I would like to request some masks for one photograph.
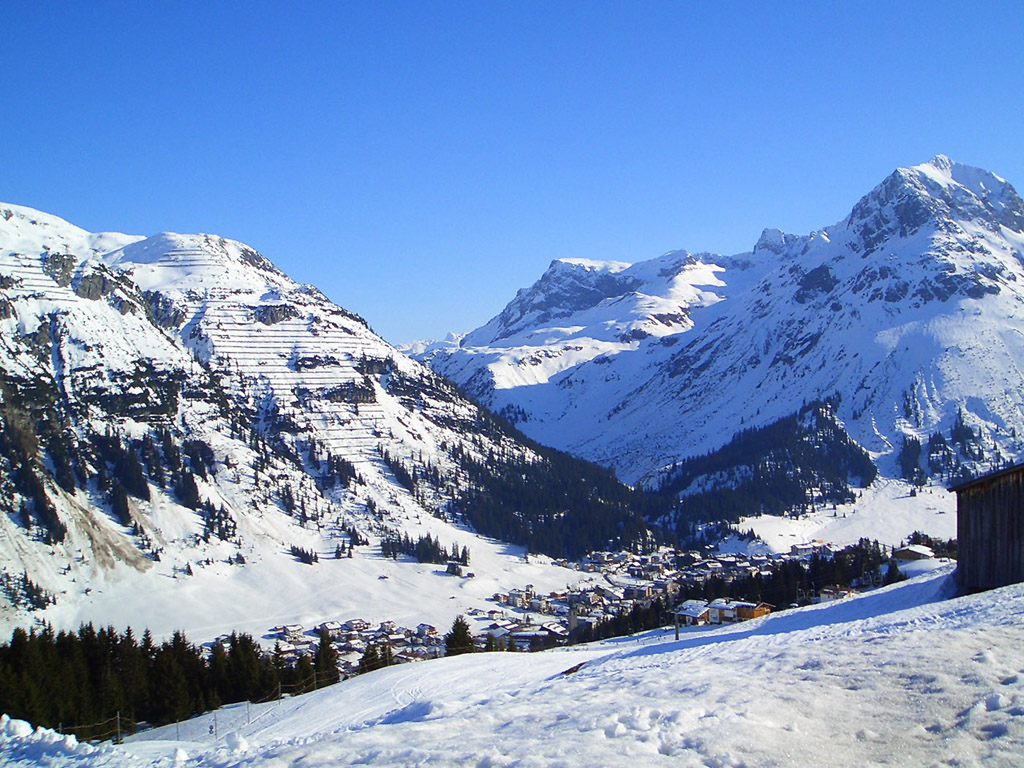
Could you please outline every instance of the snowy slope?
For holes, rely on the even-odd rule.
[[[316,693],[246,710],[244,705],[218,711],[215,736],[209,735],[214,716],[142,734],[120,747],[89,748],[14,721],[2,724],[0,760],[9,765],[95,766],[166,765],[470,765],[474,766],[633,765],[969,765],[1016,766],[1024,757],[1024,628],[1019,617],[1024,604],[1022,585],[952,600],[951,570],[947,567],[910,581],[830,605],[814,606],[731,627],[686,630],[677,642],[669,630],[600,645],[533,654],[481,654],[382,670]]]
[[[538,440],[613,467],[627,481],[652,480],[673,461],[719,448],[738,430],[766,424],[795,412],[803,402],[831,397],[851,437],[874,454],[884,475],[895,476],[895,457],[906,435],[926,441],[933,432],[948,436],[958,413],[980,434],[984,455],[978,467],[1020,456],[1024,412],[1019,388],[1024,362],[1024,205],[1011,185],[997,176],[938,156],[926,164],[898,170],[864,197],[843,222],[803,237],[767,229],[751,253],[730,257],[676,252],[632,265],[574,260],[558,261],[488,324],[462,338],[415,349],[416,354]]]
[[[181,627],[197,642],[235,628],[259,636],[275,624],[361,617],[447,626],[457,614],[500,588],[533,583],[544,589],[563,588],[573,573],[524,559],[516,547],[477,536],[448,518],[445,504],[456,496],[461,474],[452,454],[535,456],[512,435],[480,428],[481,412],[426,368],[402,355],[370,331],[361,319],[332,304],[313,287],[296,284],[246,245],[214,236],[164,233],[150,238],[88,233],[47,213],[0,204],[0,414],[5,419],[3,512],[0,516],[0,569],[10,577],[26,576],[57,599],[55,605],[31,612],[0,595],[0,631],[42,619],[70,629],[85,621],[150,627],[159,638]],[[476,580],[447,577],[442,566],[384,560],[375,544],[389,531],[432,536],[444,546],[468,547]],[[110,482],[125,480],[126,456],[151,454],[142,492],[129,493],[123,518],[116,514]],[[165,474],[175,461],[194,477],[198,500],[190,504]],[[411,472],[435,478],[410,492],[383,459],[385,453]],[[350,558],[334,559],[335,549],[351,542],[353,529],[370,541]],[[302,564],[288,552],[292,546],[319,555],[319,564]]]

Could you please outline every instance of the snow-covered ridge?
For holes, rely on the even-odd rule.
[[[6,203],[0,203],[0,230],[3,234],[4,247],[9,251],[31,253],[43,249],[59,252],[100,254],[107,253],[142,239],[142,237],[109,232],[99,233],[90,233],[56,216],[30,208]]]
[[[1024,204],[1010,183],[990,172],[960,164],[940,155],[921,165],[897,170],[859,201],[843,221],[804,236],[766,229],[751,252],[732,256],[675,252],[608,272],[556,263],[491,321],[454,344],[432,349],[423,359],[538,440],[613,467],[626,481],[654,480],[671,462],[721,447],[739,430],[771,423],[815,399],[836,398],[838,415],[854,439],[878,457],[882,472],[891,475],[905,435],[926,442],[933,433],[948,433],[960,412],[986,445],[983,464],[1021,457],[1024,404],[1017,387],[1024,364]]]

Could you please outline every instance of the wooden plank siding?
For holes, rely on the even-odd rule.
[[[962,591],[969,592],[984,590],[1024,581],[1024,466],[1018,466],[982,477],[951,489],[957,493],[957,515],[958,564],[956,574],[957,584]]]

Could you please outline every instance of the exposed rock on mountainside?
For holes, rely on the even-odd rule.
[[[491,322],[461,339],[427,347],[418,356],[538,440],[614,468],[627,481],[659,482],[674,463],[721,448],[742,430],[766,426],[796,414],[805,403],[828,400],[849,436],[874,456],[881,471],[890,476],[915,475],[899,457],[906,441],[950,443],[957,420],[972,433],[972,447],[964,445],[940,472],[933,469],[923,452],[918,465],[922,474],[978,471],[1021,456],[1024,402],[1020,389],[1024,352],[1024,204],[1011,185],[994,174],[937,157],[925,164],[897,170],[859,202],[844,221],[803,237],[766,229],[751,252],[730,257],[676,252],[632,265],[574,260],[556,261],[534,286],[524,290]]]
[[[227,563],[222,582],[243,569],[265,569],[300,552],[336,556],[359,548],[379,558],[379,540],[396,535],[458,538],[462,548],[476,539],[472,530],[560,555],[644,534],[634,495],[607,472],[526,442],[519,434],[455,392],[455,388],[372,333],[362,319],[333,304],[313,287],[296,284],[250,247],[214,236],[163,234],[148,238],[85,232],[55,217],[17,206],[0,206],[0,508],[0,564],[12,579],[7,602],[21,609],[86,600],[93,588],[142,574],[188,579],[196,569]],[[542,496],[554,484],[566,500],[555,516],[549,506],[520,504],[523,486]],[[500,490],[490,481],[503,476]]]

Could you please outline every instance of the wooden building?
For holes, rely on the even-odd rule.
[[[950,488],[957,494],[957,530],[958,564],[956,574],[957,584],[962,591],[969,592],[984,590],[1024,581],[1024,463],[995,472]]]
[[[755,603],[743,602],[736,605],[736,618],[740,621],[744,621],[762,617],[771,613],[772,605],[762,602]]]

